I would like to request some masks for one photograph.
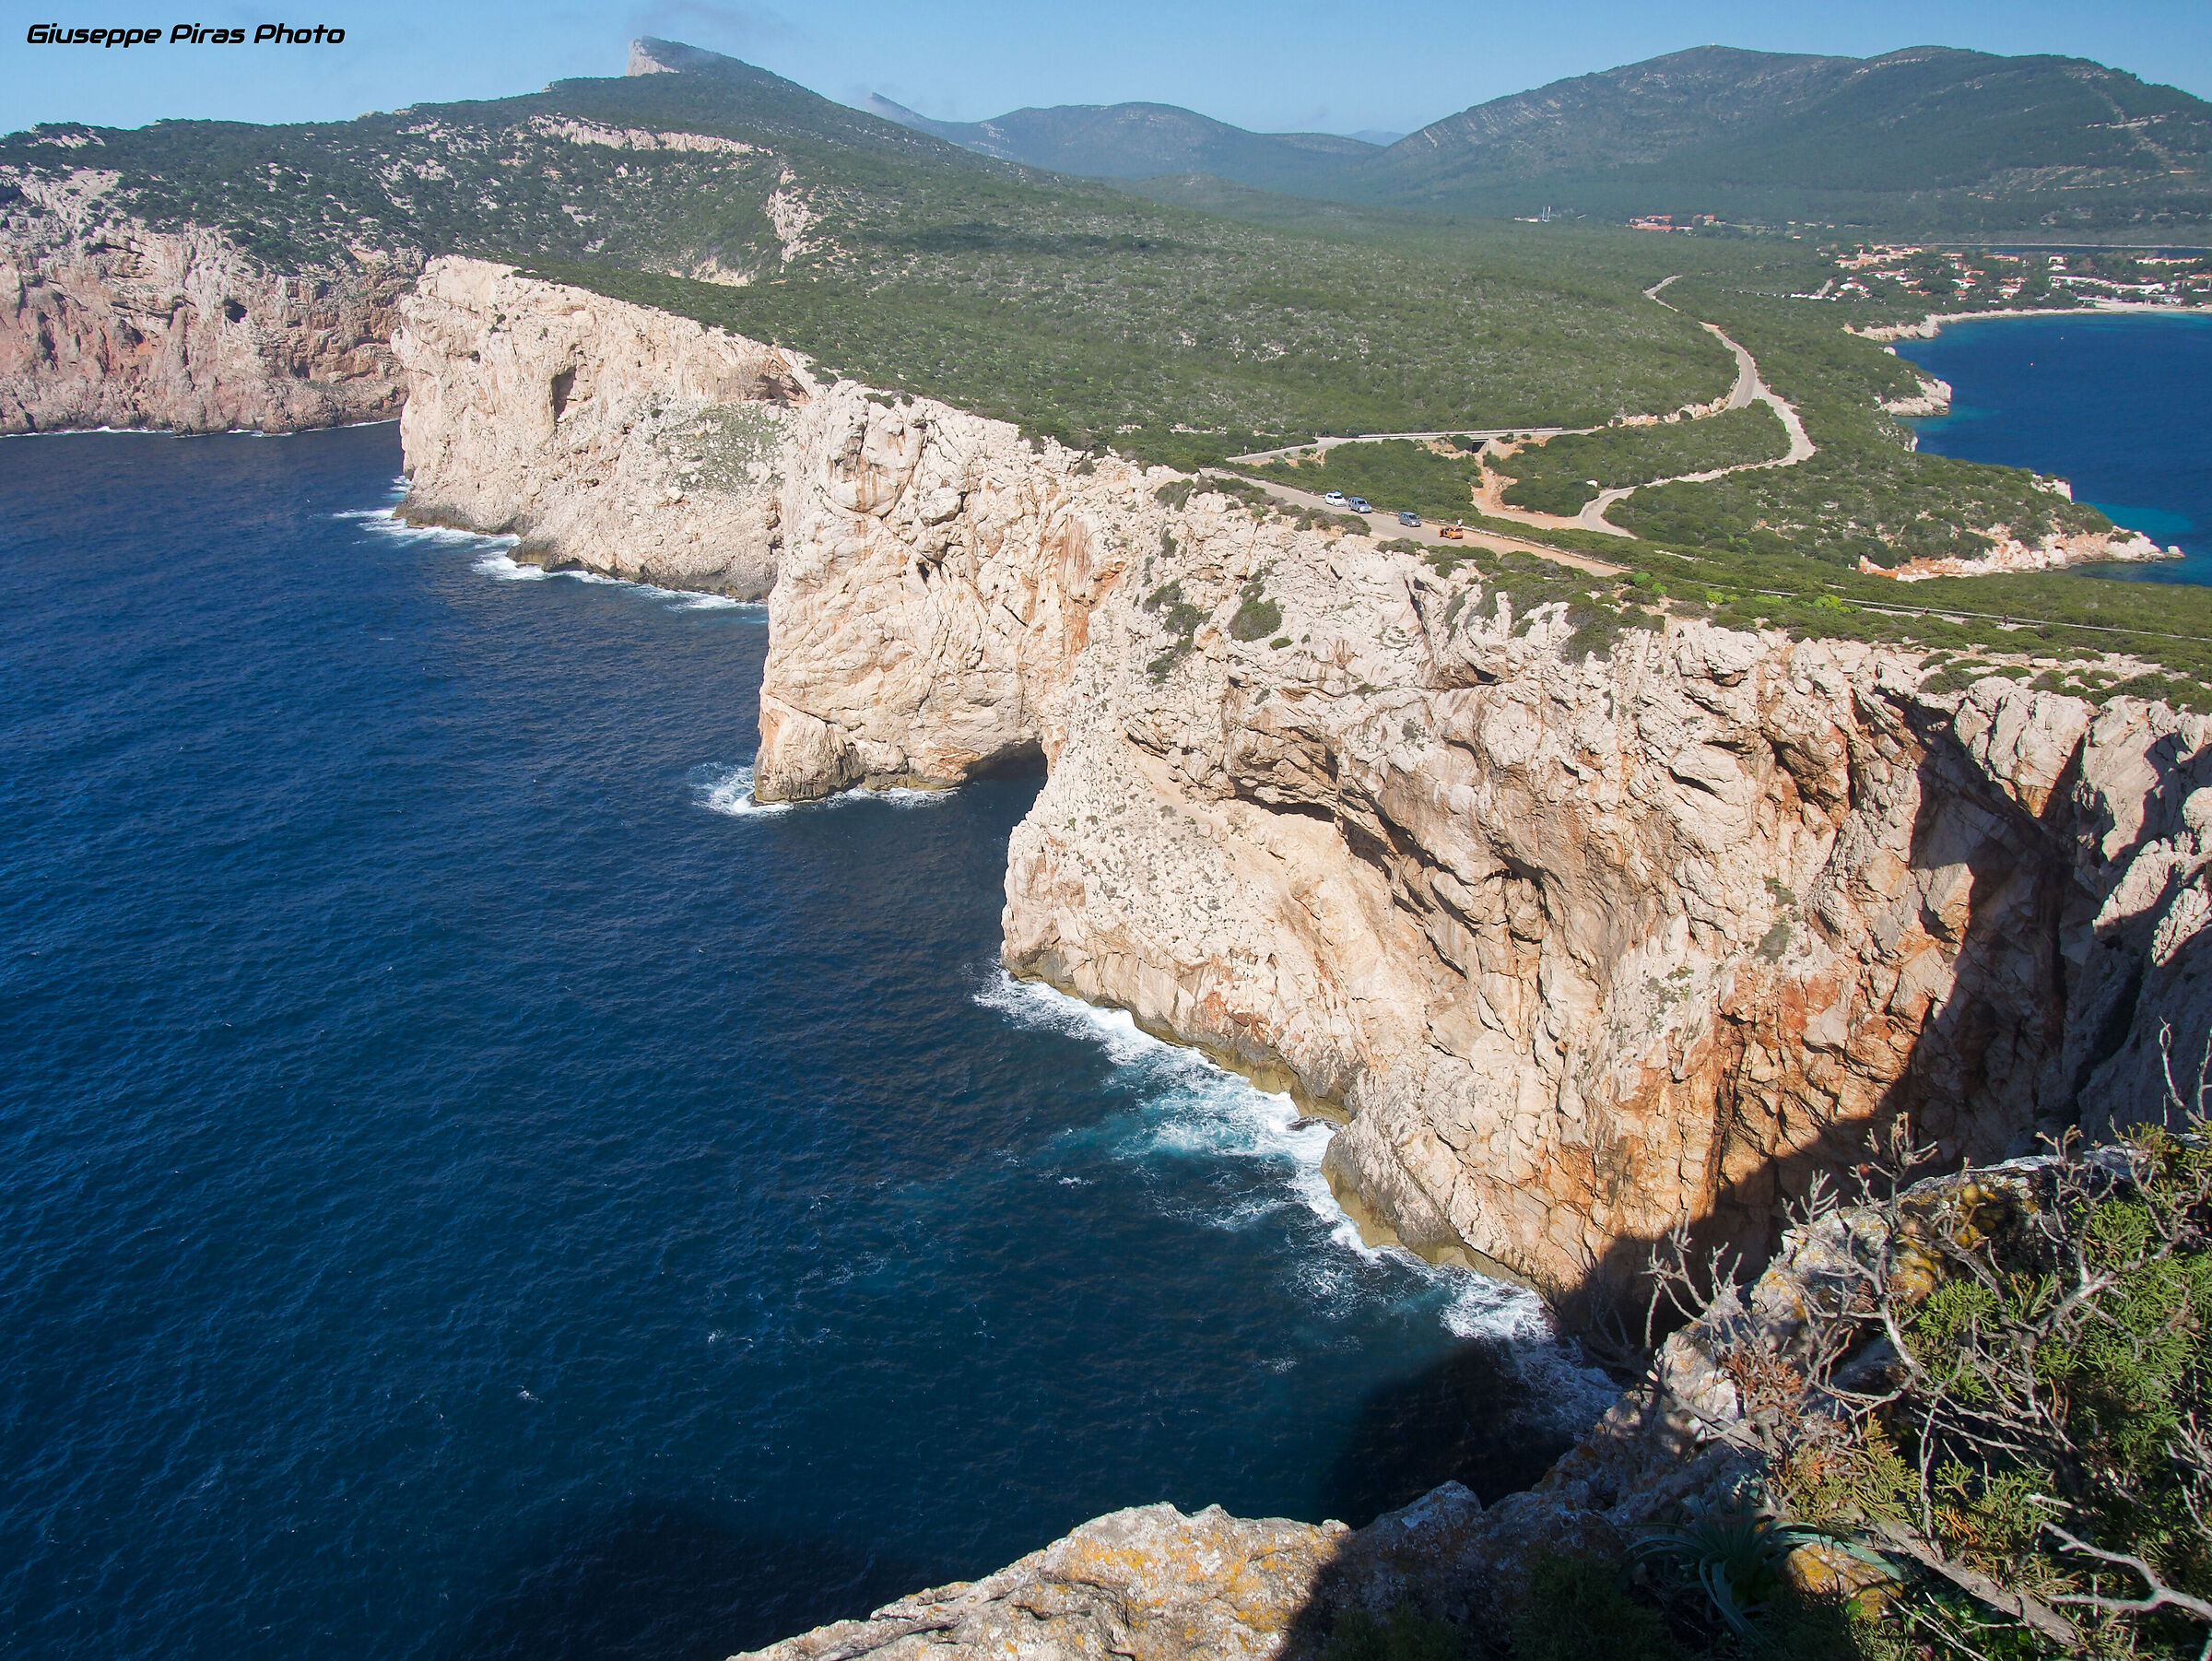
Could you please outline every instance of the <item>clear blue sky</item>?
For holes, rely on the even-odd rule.
[[[1122,0],[1087,6],[1051,0],[636,0],[636,4],[507,0],[0,0],[0,131],[58,119],[129,125],[173,115],[272,121],[340,117],[411,103],[524,93],[563,77],[620,74],[630,36],[652,33],[736,54],[847,103],[877,91],[942,119],[978,119],[1027,104],[1149,100],[1181,104],[1256,130],[1407,130],[1489,98],[1696,44],[1863,55],[1910,44],[1940,43],[2001,53],[2082,55],[2212,98],[2212,5],[2197,0],[1831,0],[1818,6],[1747,0],[1395,0],[1350,5],[1319,0]],[[189,17],[212,27],[281,21],[344,27],[348,39],[339,47],[41,48],[24,42],[28,25],[171,24]]]

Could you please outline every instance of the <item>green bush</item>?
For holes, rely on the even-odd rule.
[[[1566,433],[1498,461],[1496,469],[1516,481],[1503,492],[1509,505],[1572,517],[1603,488],[1647,484],[1653,480],[1782,458],[1788,451],[1788,436],[1778,418],[1762,403],[1704,418],[1673,423],[1614,427],[1585,434]]]
[[[1465,1630],[1446,1622],[1425,1618],[1408,1606],[1401,1606],[1381,1621],[1365,1610],[1350,1609],[1338,1616],[1323,1654],[1323,1661],[1463,1661],[1472,1649]]]
[[[1553,1555],[1540,1560],[1531,1568],[1527,1596],[1510,1624],[1514,1661],[1688,1661],[1687,1652],[1676,1643],[1660,1613],[1631,1597],[1616,1566],[1594,1557]]]
[[[1241,593],[1241,603],[1230,622],[1230,634],[1239,642],[1251,642],[1273,635],[1280,629],[1282,621],[1280,607],[1277,602],[1265,596],[1260,579],[1255,578],[1245,583]]]

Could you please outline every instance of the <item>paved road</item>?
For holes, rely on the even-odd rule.
[[[1364,516],[1325,503],[1319,493],[1295,489],[1268,479],[1250,479],[1241,475],[1222,474],[1250,483],[1256,483],[1280,501],[1322,512],[1366,521],[1372,534],[1383,538],[1403,537],[1438,548],[1461,548],[1480,545],[1495,551],[1524,552],[1601,576],[1622,576],[1626,568],[1541,543],[1503,535],[1485,529],[1469,529],[1465,541],[1455,542],[1442,538],[1435,523],[1426,523],[1419,528],[1398,525],[1394,511],[1380,511]]]

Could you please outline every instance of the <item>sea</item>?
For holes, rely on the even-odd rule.
[[[1488,1498],[1529,1483],[1605,1404],[1612,1386],[1552,1335],[1527,1292],[1360,1243],[1318,1172],[1329,1128],[1116,1015],[1010,980],[997,965],[1006,842],[1040,782],[1017,778],[767,810],[749,799],[766,620],[761,607],[516,566],[504,541],[397,525],[398,434],[392,424],[278,438],[96,434],[0,440],[0,1653],[54,1661],[408,1658],[704,1661],[1015,1560],[1097,1513],[1153,1502],[1359,1524],[1454,1475]]]
[[[1923,449],[1965,459],[2030,467],[2070,479],[2076,500],[2093,503],[2115,522],[2183,551],[2181,560],[2077,568],[2084,575],[2159,583],[2212,583],[2212,315],[2120,313],[1997,318],[1947,324],[1932,339],[1898,341],[1898,352],[1951,384],[1955,392],[1950,414],[1913,421]]]

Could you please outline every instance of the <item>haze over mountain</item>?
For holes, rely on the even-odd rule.
[[[1140,102],[1020,109],[986,122],[959,123],[932,120],[879,95],[871,95],[867,108],[877,115],[989,156],[1066,173],[1100,178],[1141,179],[1173,173],[1206,173],[1254,186],[1294,193],[1310,191],[1350,164],[1377,154],[1377,145],[1359,138],[1323,134],[1255,134],[1176,106]]]
[[[1710,45],[1496,99],[1441,120],[1382,148],[1328,135],[1256,135],[1172,106],[1139,103],[1019,110],[987,123],[935,123],[878,98],[875,112],[983,154],[1070,173],[1123,180],[1199,173],[1253,188],[1358,202],[1526,215],[1547,202],[1603,219],[1653,212],[1707,212],[1760,222],[1804,219],[1900,230],[2170,234],[2212,217],[2212,104],[2082,59],[2007,56],[1921,46],[1866,59],[1761,53]],[[1212,189],[1195,183],[1182,188],[1194,203]]]

